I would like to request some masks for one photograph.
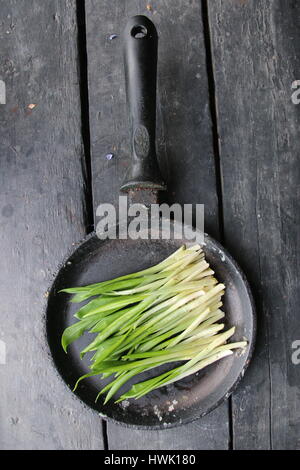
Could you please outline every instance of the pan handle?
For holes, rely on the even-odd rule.
[[[156,89],[157,67],[157,52],[158,38],[155,26],[147,17],[140,15],[132,17],[128,22],[124,32],[124,59],[127,103],[129,116],[131,143],[131,151],[132,155],[131,164],[121,188],[124,191],[135,189],[143,189],[162,190],[166,189],[161,176],[157,161],[155,145],[156,113]]]

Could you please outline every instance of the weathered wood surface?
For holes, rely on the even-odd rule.
[[[148,10],[146,1],[122,1],[114,0],[98,2],[93,0],[86,0],[86,16],[92,164],[94,210],[99,203],[107,202],[117,204],[120,185],[130,159],[122,53],[122,33],[128,18],[137,14],[146,14],[154,21],[159,33],[158,123],[157,147],[162,168],[168,184],[168,192],[165,197],[168,202],[191,203],[205,203],[206,230],[218,237],[218,207],[212,137],[201,8],[200,2],[192,0],[187,7],[186,2],[178,0],[166,0],[158,2],[151,2],[152,8]],[[108,423],[108,448],[113,449],[218,449],[229,448],[228,402],[204,419],[190,425],[166,431],[133,431]],[[107,160],[106,155],[114,153],[114,158]]]
[[[299,203],[300,172],[299,159],[300,148],[299,141],[300,107],[291,102],[291,83],[299,78],[300,62],[300,3],[293,1],[260,1],[214,0],[208,2],[213,49],[223,189],[225,239],[227,246],[246,271],[255,290],[258,308],[258,340],[256,354],[251,366],[233,399],[233,444],[235,449],[300,449],[300,366],[292,363],[292,342],[300,339],[299,305],[300,293],[299,248],[300,244],[299,231],[300,218]]]
[[[291,83],[298,78],[300,55],[299,44],[300,6],[296,1],[202,0],[209,14],[205,20],[212,47],[215,91],[221,171],[225,242],[250,279],[258,306],[258,342],[253,362],[232,400],[232,442],[230,434],[230,416],[227,402],[202,420],[187,426],[163,431],[140,432],[107,423],[107,441],[109,449],[218,449],[232,447],[238,449],[300,449],[300,425],[299,402],[300,365],[292,364],[292,343],[300,339],[299,306],[299,182],[299,106],[291,102]],[[0,339],[7,345],[6,364],[0,363],[0,449],[103,449],[102,423],[97,414],[83,406],[68,390],[57,375],[49,357],[44,334],[43,310],[46,290],[59,263],[72,245],[91,229],[88,173],[82,139],[82,128],[87,132],[86,102],[80,103],[79,68],[76,7],[76,0],[9,0],[1,3],[0,28],[2,51],[0,62],[0,79],[6,81],[7,105],[0,104],[0,244],[1,248],[0,279],[1,316]],[[148,14],[159,30],[158,154],[169,188],[165,199],[171,203],[204,203],[206,208],[206,230],[219,239],[217,189],[204,42],[202,10],[200,1],[86,0],[89,90],[94,210],[102,202],[117,202],[119,186],[129,161],[129,152],[121,42],[121,35],[127,18],[138,13]],[[104,156],[114,154],[110,161]]]
[[[0,79],[5,80],[7,92],[7,105],[0,105],[0,151],[1,161],[0,184],[0,235],[1,257],[0,282],[1,318],[0,339],[6,343],[6,364],[0,364],[0,449],[102,449],[102,431],[99,416],[84,407],[70,392],[58,376],[50,360],[44,334],[43,306],[46,300],[45,295],[53,274],[72,243],[78,241],[85,233],[86,218],[85,187],[83,169],[85,165],[81,134],[81,113],[79,97],[76,17],[75,0],[42,1],[11,0],[1,3],[0,20],[1,53],[0,66]]]

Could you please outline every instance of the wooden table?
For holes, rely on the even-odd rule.
[[[300,449],[300,371],[295,348],[300,339],[299,204],[300,107],[292,102],[292,82],[300,78],[300,3],[292,0],[152,0],[85,0],[2,0],[0,16],[1,55],[0,78],[6,85],[6,104],[1,104],[0,240],[1,254],[0,283],[1,314],[0,335],[2,350],[6,345],[6,361],[0,365],[0,437],[2,449]],[[232,398],[203,419],[181,428],[150,432],[131,430],[104,421],[70,393],[53,368],[45,339],[43,310],[47,289],[60,262],[69,248],[93,229],[96,209],[101,202],[117,202],[119,186],[129,161],[129,148],[120,35],[129,16],[146,13],[155,23],[159,32],[158,128],[158,154],[168,185],[167,202],[205,203],[205,229],[229,249],[247,274],[254,291],[258,312],[258,338],[254,359],[242,382]]]

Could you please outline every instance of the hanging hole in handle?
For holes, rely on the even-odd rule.
[[[137,25],[133,27],[131,31],[131,35],[136,39],[140,39],[146,37],[148,33],[147,29],[145,26],[139,25]]]

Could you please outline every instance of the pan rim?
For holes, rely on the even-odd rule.
[[[168,423],[162,423],[151,425],[133,424],[118,420],[99,411],[86,403],[77,393],[72,391],[71,387],[67,383],[61,372],[59,367],[56,363],[51,349],[48,332],[48,306],[49,300],[59,274],[69,260],[76,252],[79,248],[91,239],[95,237],[99,239],[96,231],[92,231],[77,242],[74,242],[67,252],[62,261],[58,264],[47,289],[48,296],[44,298],[43,315],[44,337],[49,354],[51,363],[57,376],[67,389],[70,392],[80,401],[84,408],[93,412],[103,419],[123,427],[138,430],[161,430],[174,428],[194,422],[202,418],[210,413],[228,399],[236,389],[240,383],[251,361],[255,347],[257,330],[257,319],[255,302],[248,279],[239,265],[228,251],[215,239],[205,232],[203,232],[204,238],[203,246],[207,245],[207,241],[211,242],[219,251],[223,253],[232,264],[239,275],[242,281],[251,306],[252,333],[247,350],[243,367],[232,385],[226,393],[218,400],[204,411],[194,416],[182,418],[176,422]],[[101,241],[105,243],[106,239]]]

